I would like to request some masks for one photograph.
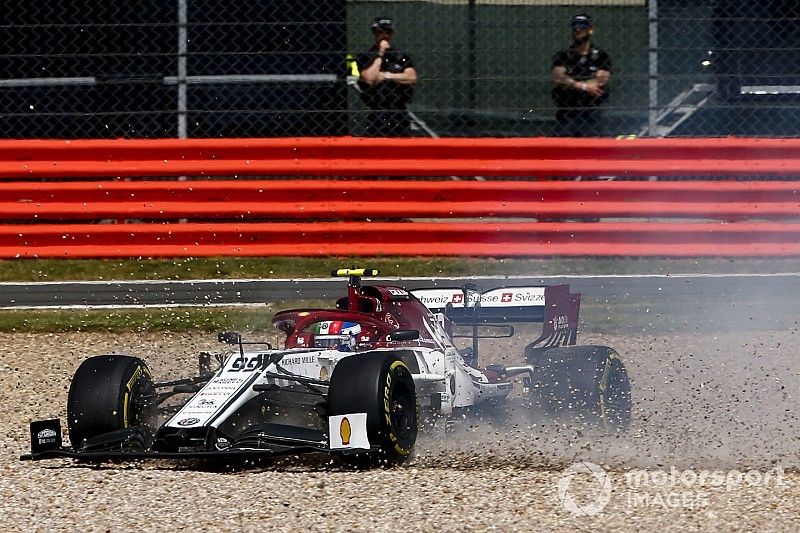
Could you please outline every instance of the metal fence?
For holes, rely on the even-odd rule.
[[[594,17],[594,41],[612,56],[611,98],[601,105],[603,136],[713,136],[724,135],[797,136],[800,123],[800,3],[795,0],[363,0],[307,2],[280,0],[138,0],[134,1],[30,0],[24,2],[0,0],[0,28],[0,136],[13,138],[290,136],[295,135],[364,135],[368,112],[348,74],[346,56],[367,50],[373,43],[369,22],[376,16],[390,17],[395,23],[395,43],[411,57],[419,76],[410,105],[412,136],[547,136],[560,134],[552,96],[551,62],[555,52],[571,44],[570,17],[585,12]]]

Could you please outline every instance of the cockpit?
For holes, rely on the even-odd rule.
[[[275,326],[286,334],[285,347],[289,349],[294,348],[309,348],[332,349],[343,351],[360,351],[373,348],[393,330],[389,324],[380,322],[373,318],[355,313],[321,310],[298,310],[279,313],[274,322]]]
[[[356,351],[362,331],[362,325],[356,322],[333,320],[326,320],[313,323],[305,330],[310,333],[309,339],[313,347],[329,349],[335,349],[341,351]]]

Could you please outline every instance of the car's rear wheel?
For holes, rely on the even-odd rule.
[[[589,427],[598,427],[613,431],[623,431],[629,427],[631,420],[631,388],[626,369],[618,353],[609,346],[581,346],[555,347],[540,351],[533,362],[535,369],[534,378],[531,384],[531,390],[535,403],[548,415],[575,425]]]
[[[151,426],[156,418],[157,408],[155,400],[155,391],[150,372],[144,361],[138,358],[124,355],[103,355],[89,358],[83,361],[74,374],[69,390],[67,409],[69,437],[74,448],[79,449],[89,440],[102,434],[135,426]]]
[[[330,415],[356,413],[366,413],[367,436],[374,450],[368,452],[344,453],[340,456],[344,462],[356,467],[391,466],[403,463],[411,454],[418,433],[418,408],[414,384],[410,369],[399,357],[391,353],[359,353],[338,361],[331,378],[328,398]]]

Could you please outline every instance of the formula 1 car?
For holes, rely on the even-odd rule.
[[[617,431],[626,429],[630,422],[630,384],[618,352],[606,346],[576,346],[580,294],[571,294],[568,285],[500,288],[481,292],[474,287],[409,290],[391,285],[362,286],[362,277],[378,275],[375,269],[339,269],[332,275],[349,278],[347,294],[330,309],[289,310],[277,313],[272,322],[285,337],[283,349],[274,349],[267,343],[245,341],[237,332],[221,332],[218,339],[236,347],[224,353],[200,353],[198,376],[156,383],[143,359],[125,355],[102,355],[85,359],[74,374],[67,398],[68,428],[71,447],[63,446],[59,419],[31,422],[31,452],[22,459],[69,457],[95,461],[122,458],[248,458],[321,451],[340,457],[344,463],[359,466],[398,465],[410,456],[423,421],[449,418],[465,409],[474,409],[509,398],[515,375],[522,378],[523,394],[549,415]],[[524,348],[524,363],[515,366],[491,365],[479,367],[479,340],[499,328],[510,336],[515,322],[542,322],[542,334]],[[462,335],[472,339],[472,347],[459,348],[454,340]],[[167,420],[158,425],[159,414]]]

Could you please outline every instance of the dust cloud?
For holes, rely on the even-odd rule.
[[[518,383],[506,417],[473,413],[449,432],[438,429],[421,437],[416,459],[420,464],[522,463],[549,468],[584,460],[619,468],[741,468],[800,467],[800,424],[798,404],[800,397],[800,301],[798,287],[770,280],[749,287],[739,281],[721,285],[706,295],[688,290],[678,295],[666,292],[638,299],[624,293],[612,298],[593,299],[590,291],[583,291],[582,330],[577,343],[611,345],[623,356],[632,385],[633,421],[628,433],[610,435],[532,417]],[[495,341],[485,351],[481,364],[497,361],[507,364],[521,363],[524,340],[535,338],[536,329],[519,329],[517,338],[507,342]]]

